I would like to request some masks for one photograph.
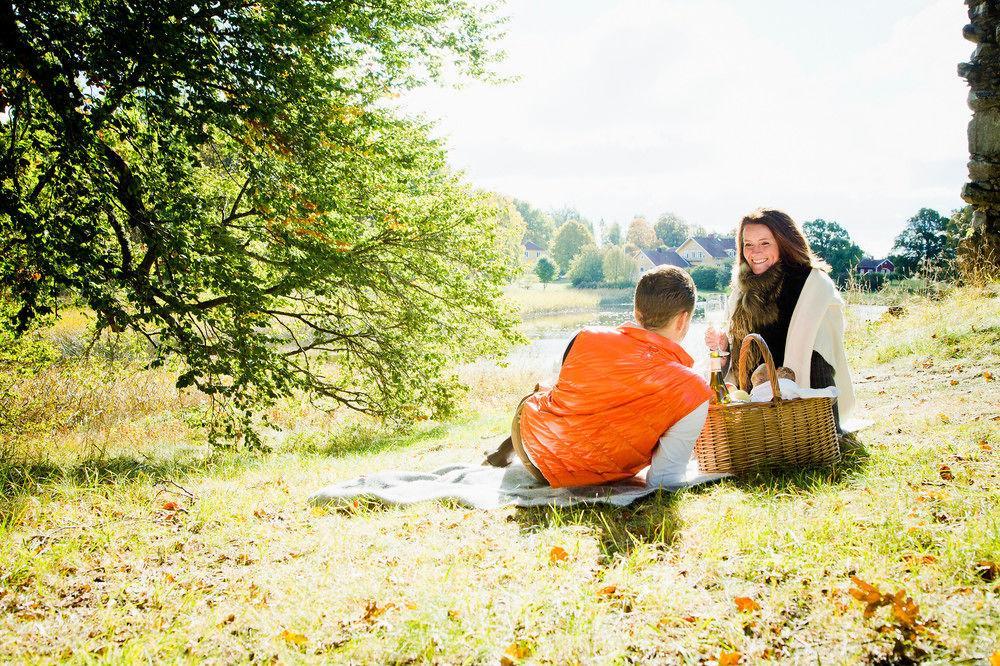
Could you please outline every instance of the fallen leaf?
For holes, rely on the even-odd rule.
[[[549,554],[549,560],[551,564],[558,563],[556,562],[567,560],[569,556],[566,550],[559,546],[554,546],[551,550]]]
[[[908,628],[912,629],[918,626],[917,618],[919,613],[918,608],[911,598],[906,596],[903,590],[899,590],[893,597],[892,602],[892,611],[899,623]]]
[[[365,613],[362,619],[365,622],[370,623],[391,609],[396,607],[394,603],[389,603],[381,607],[378,606],[376,601],[372,600],[366,604]]]
[[[608,597],[612,596],[616,593],[617,589],[617,585],[609,585],[602,588],[597,591],[597,596],[601,596]]]
[[[179,506],[176,502],[172,501],[166,501],[162,506],[163,511],[175,511],[179,510]]]
[[[983,374],[983,378],[988,382],[995,380],[993,374],[989,371],[984,371]]]
[[[721,652],[718,658],[718,662],[719,666],[734,666],[742,662],[742,654],[736,650],[732,652]]]
[[[303,646],[308,642],[308,638],[303,634],[290,631],[286,629],[280,633],[280,638],[289,643],[299,646]]]
[[[939,468],[939,474],[942,479],[948,481],[953,480],[954,476],[950,468],[947,464],[941,464]]]
[[[980,441],[979,441],[978,445],[981,450],[988,452],[992,451],[992,447],[985,439]]]
[[[695,616],[687,616],[683,618],[684,621],[690,623],[694,623],[699,619]]]
[[[449,619],[453,621],[458,621],[461,615],[460,615],[459,611],[453,609],[449,609],[447,614]]]
[[[761,606],[751,598],[747,597],[735,597],[734,601],[737,607],[740,612],[750,612],[760,610]]]
[[[940,412],[939,417],[939,418],[941,422],[946,424],[950,423],[950,418],[947,414],[941,413]]]
[[[986,582],[992,582],[997,579],[1000,574],[1000,568],[994,561],[980,561],[975,564],[977,574]]]
[[[959,384],[958,380],[953,379],[949,381],[951,386],[955,386]]]
[[[229,624],[233,623],[235,620],[235,614],[230,614],[220,622],[217,626],[220,628]]]
[[[932,555],[922,555],[911,553],[902,555],[903,560],[911,564],[934,564],[938,559]]]
[[[530,656],[532,652],[531,648],[525,641],[516,641],[509,645],[504,652],[504,657],[509,663],[513,664]]]

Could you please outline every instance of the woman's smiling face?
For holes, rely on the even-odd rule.
[[[780,256],[778,246],[772,232],[766,225],[758,224],[747,224],[743,229],[743,255],[754,274],[761,274],[778,262]]]

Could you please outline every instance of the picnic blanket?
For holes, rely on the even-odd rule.
[[[626,506],[661,489],[674,490],[724,478],[729,474],[700,474],[696,461],[692,460],[683,481],[665,488],[647,485],[642,477],[635,477],[609,484],[568,488],[554,488],[541,484],[517,461],[504,468],[464,464],[453,464],[431,472],[401,471],[388,471],[370,474],[328,486],[310,496],[309,501],[313,506],[348,505],[358,498],[370,498],[390,504],[410,504],[423,501],[449,499],[473,508],[488,509],[511,505],[523,507],[540,506],[566,506],[598,503],[619,506]]]

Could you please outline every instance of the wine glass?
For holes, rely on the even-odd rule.
[[[723,295],[720,295],[706,299],[704,307],[705,316],[709,331],[717,332],[721,331],[725,316],[725,300]],[[721,348],[716,347],[713,351],[721,353]]]

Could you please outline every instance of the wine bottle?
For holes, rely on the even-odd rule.
[[[722,356],[720,352],[712,350],[710,354],[710,377],[709,386],[713,393],[712,402],[720,404],[728,404],[730,401],[727,388],[722,373]]]

